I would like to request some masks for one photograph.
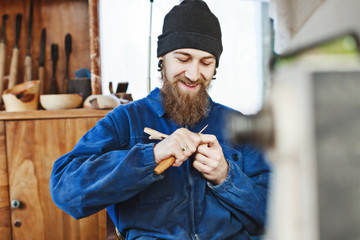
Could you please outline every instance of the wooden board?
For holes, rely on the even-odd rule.
[[[113,109],[88,109],[80,108],[78,109],[56,110],[41,110],[21,112],[0,112],[0,120],[20,120],[43,119],[50,119],[71,118],[84,118],[95,117],[102,118],[103,116]]]
[[[11,239],[11,234],[10,213],[9,198],[9,194],[8,187],[9,189],[8,176],[8,170],[6,158],[6,153],[5,130],[5,122],[0,120],[0,233],[1,239]]]

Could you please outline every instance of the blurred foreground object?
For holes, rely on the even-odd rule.
[[[268,216],[265,240],[317,240],[360,239],[360,187],[360,178],[358,177],[360,169],[360,110],[360,66],[357,37],[351,34],[324,42],[285,56],[278,56],[272,61],[273,85],[266,107],[256,116],[230,116],[227,131],[234,142],[251,142],[265,148],[273,166],[273,173],[268,211]]]

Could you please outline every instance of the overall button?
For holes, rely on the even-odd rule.
[[[232,156],[232,157],[234,161],[238,161],[239,157],[238,154],[234,153]]]

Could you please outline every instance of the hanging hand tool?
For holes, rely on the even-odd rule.
[[[52,44],[51,47],[51,57],[53,65],[52,70],[52,76],[51,83],[50,94],[56,94],[58,93],[57,89],[56,72],[56,68],[58,57],[58,45],[56,44]]]
[[[13,50],[12,57],[10,65],[10,75],[9,84],[8,88],[11,88],[15,86],[17,82],[18,64],[19,52],[19,48],[18,43],[20,36],[21,24],[22,18],[22,14],[17,14],[16,18],[15,33],[15,44]]]
[[[6,20],[7,20],[9,16],[7,15],[3,15],[2,22],[2,38],[0,42],[0,106],[2,102],[2,93],[4,89],[4,80],[3,80],[5,73],[5,65],[6,47]]]
[[[25,65],[24,78],[24,82],[32,80],[32,67],[31,50],[31,46],[32,30],[33,12],[33,1],[31,0],[30,5],[29,18],[28,33],[27,52],[25,59]]]
[[[45,66],[44,68],[45,60],[45,55],[46,37],[46,30],[47,29],[43,28],[41,33],[40,52],[39,62],[38,77],[40,81],[40,94],[43,94],[45,91]]]
[[[63,93],[67,93],[68,92],[68,88],[69,72],[69,56],[71,52],[72,48],[72,42],[71,35],[68,33],[65,37],[65,47],[66,61],[66,65],[65,78],[63,82]]]
[[[174,158],[173,156],[161,161],[154,170],[155,173],[159,175],[167,169],[174,164],[175,160],[175,156]],[[149,139],[153,139],[162,140],[167,137],[169,136],[167,135],[157,131],[150,128],[145,127],[144,130],[144,132],[150,135],[149,138]],[[205,126],[205,127],[198,132],[198,134],[200,134],[206,129],[208,125]]]

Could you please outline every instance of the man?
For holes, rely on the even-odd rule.
[[[159,66],[163,81],[163,88],[154,90],[145,98],[116,108],[97,123],[95,127],[85,134],[72,151],[55,161],[50,183],[51,193],[56,204],[65,211],[77,219],[93,214],[105,208],[122,236],[127,239],[248,239],[250,235],[258,235],[262,233],[265,217],[269,173],[269,169],[260,152],[249,145],[233,145],[228,142],[222,130],[226,120],[226,115],[235,111],[212,101],[207,94],[207,90],[214,75],[222,49],[220,24],[217,19],[211,12],[205,2],[198,0],[185,0],[179,5],[174,7],[165,17],[163,31],[158,40]],[[158,163],[172,156],[176,159],[173,165],[163,173],[158,175],[153,172]],[[168,135],[164,140],[150,140],[144,130],[146,126]],[[202,134],[196,134],[207,124],[209,125]]]

